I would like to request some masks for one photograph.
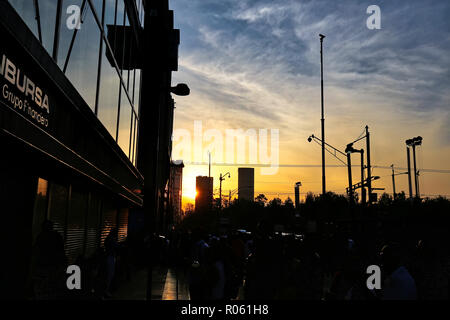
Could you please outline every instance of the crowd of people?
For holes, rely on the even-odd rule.
[[[324,235],[301,235],[278,233],[270,233],[264,235],[233,231],[219,236],[197,231],[190,233],[170,235],[168,240],[171,254],[175,259],[175,263],[183,268],[187,275],[191,300],[228,300],[237,299],[254,300],[258,299],[303,300],[438,300],[449,298],[449,286],[450,264],[449,246],[443,239],[435,240],[431,237],[427,239],[407,239],[403,241],[388,241],[381,239],[374,239],[363,234],[353,235],[347,232]],[[368,285],[368,280],[372,273],[367,271],[369,266],[378,266],[380,271],[380,284],[378,288]]]
[[[130,235],[125,243],[117,243],[117,229],[112,229],[104,241],[104,245],[91,257],[74,262],[84,270],[82,290],[75,293],[84,299],[88,296],[101,299],[110,298],[118,276],[129,278],[132,257],[140,257],[140,266],[145,267],[150,264],[177,268],[187,281],[191,300],[274,300],[440,300],[449,298],[450,260],[450,245],[447,235],[429,233],[421,238],[399,234],[396,241],[379,234],[363,232],[353,233],[346,231],[305,234],[236,230],[212,234],[199,230],[183,232],[173,231],[163,236],[153,235],[134,238]],[[32,288],[34,299],[72,298],[65,289],[65,268],[67,264],[62,237],[52,227],[51,221],[46,221],[34,247],[32,275]],[[379,286],[371,287],[368,282],[377,282],[368,271],[369,266],[380,267]]]

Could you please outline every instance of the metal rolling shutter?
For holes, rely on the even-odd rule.
[[[101,232],[101,245],[103,248],[105,238],[106,238],[111,230],[112,229],[117,227],[117,210],[113,207],[111,203],[107,201],[103,201],[102,225]]]
[[[66,216],[68,200],[68,188],[65,186],[57,184],[52,182],[50,185],[49,212],[49,218],[53,223],[54,229],[65,239],[65,234]]]
[[[86,222],[87,206],[87,195],[77,191],[72,190],[71,194],[71,198],[70,209],[67,220],[66,247],[66,255],[67,255],[69,264],[74,263],[78,257],[83,255],[84,245],[84,239]]]
[[[128,208],[124,209],[121,209],[119,214],[118,223],[119,221],[118,232],[118,241],[120,242],[125,241],[126,237],[127,237],[128,225]]]
[[[90,203],[89,206],[89,210],[87,218],[86,243],[85,256],[89,257],[94,254],[99,245],[100,225],[100,201],[95,195],[91,195]]]

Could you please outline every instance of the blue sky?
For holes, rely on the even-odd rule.
[[[182,29],[179,56],[179,71],[174,74],[174,82],[187,82],[191,88],[191,96],[177,99],[175,128],[191,129],[194,120],[202,120],[205,128],[278,128],[280,132],[280,163],[320,163],[320,151],[305,140],[312,133],[320,134],[320,80],[319,33],[325,34],[324,47],[325,109],[327,141],[343,150],[348,141],[355,140],[367,123],[373,134],[373,147],[374,161],[380,165],[396,164],[399,168],[406,165],[404,140],[419,135],[425,137],[420,156],[422,168],[450,169],[450,2],[445,0],[425,1],[344,1],[190,0],[172,0],[170,4],[175,13],[175,27]],[[450,194],[448,174],[431,174],[420,179],[428,193]],[[381,30],[370,30],[366,27],[367,7],[374,4],[381,8]],[[277,177],[283,181],[295,180],[297,176],[307,176],[311,183],[320,180],[319,171],[290,171],[286,169]],[[336,190],[343,189],[345,174],[336,171]],[[317,191],[319,186],[315,184],[309,189]],[[329,164],[337,164],[330,157]],[[390,186],[386,180],[386,192]]]

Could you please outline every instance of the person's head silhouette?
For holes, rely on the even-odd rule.
[[[401,254],[401,249],[399,245],[395,243],[387,245],[385,245],[381,250],[380,254],[381,262],[386,272],[390,273],[392,272],[401,265],[402,261]]]

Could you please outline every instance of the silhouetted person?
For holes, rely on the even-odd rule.
[[[202,239],[204,239],[203,235],[197,233],[193,235],[193,244],[191,248],[191,265],[189,269],[189,289],[191,300],[200,300],[206,298],[207,289],[207,285],[205,277],[207,264],[206,257],[206,252],[209,247],[207,243]]]
[[[104,242],[106,258],[106,286],[105,297],[109,298],[109,297],[113,296],[111,294],[112,285],[115,273],[116,265],[116,260],[118,245],[118,232],[117,228],[113,228],[110,232],[106,238]]]
[[[416,285],[414,280],[404,265],[401,256],[401,251],[399,245],[385,245],[380,252],[383,273],[387,275],[382,286],[382,300],[417,300],[417,292]]]
[[[225,297],[225,285],[226,279],[223,248],[222,248],[218,241],[216,241],[207,252],[208,262],[207,260],[209,270],[208,274],[209,294],[210,294],[209,298],[213,300],[223,300]]]
[[[37,237],[34,248],[34,273],[33,271],[34,289],[35,295],[37,299],[55,299],[62,291],[64,284],[64,279],[66,263],[66,258],[64,248],[64,243],[63,239],[59,233],[53,229],[53,223],[49,220],[45,220],[42,225],[42,231]]]
[[[419,299],[426,300],[448,300],[449,294],[449,274],[450,268],[448,253],[446,254],[445,246],[439,238],[434,239],[420,240],[417,245],[412,263],[412,273],[416,281]]]

